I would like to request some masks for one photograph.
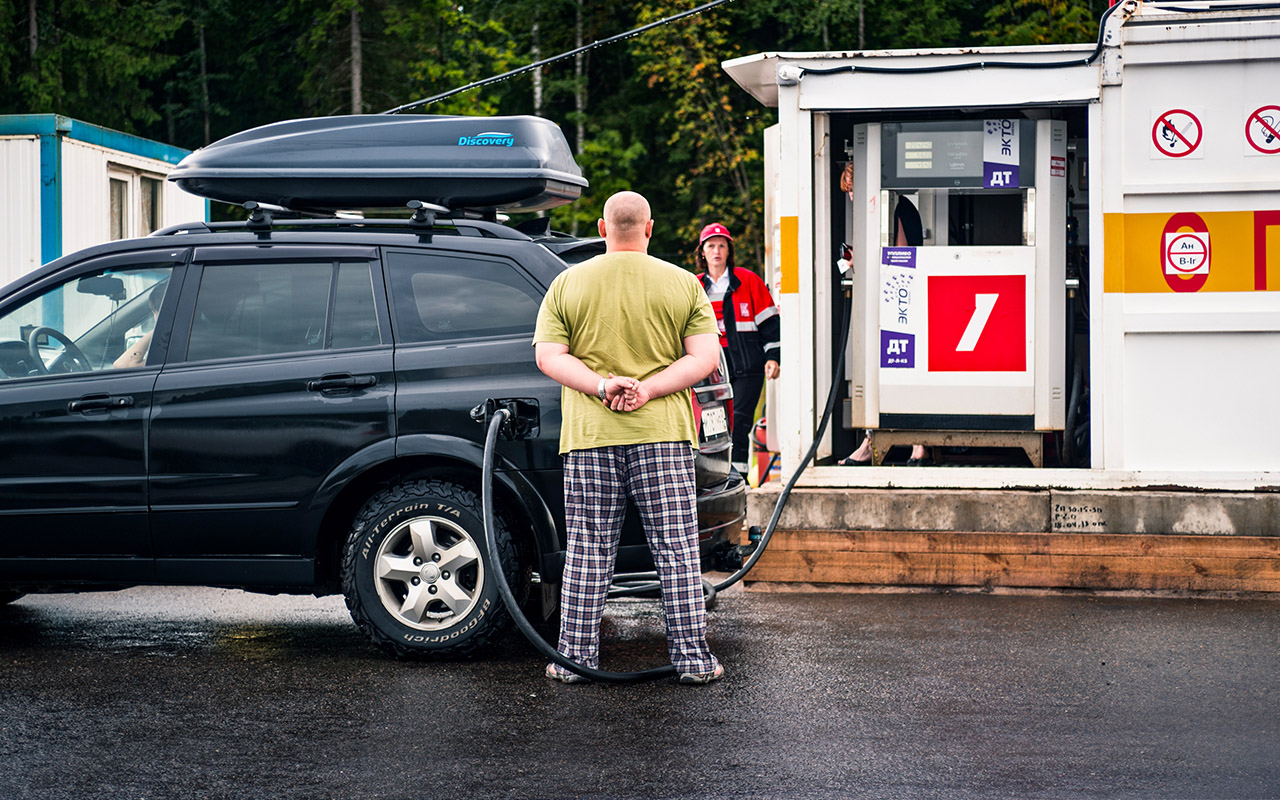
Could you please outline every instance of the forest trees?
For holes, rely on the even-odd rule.
[[[6,26],[4,43],[0,45],[0,79],[4,87],[1,108],[6,113],[56,112],[112,127],[133,131],[156,123],[162,118],[154,86],[176,62],[163,48],[183,24],[175,0],[139,0],[132,2],[93,0],[62,0],[56,3],[41,3],[37,0],[11,0],[0,13],[0,22]]]
[[[0,0],[0,114],[57,113],[192,149],[245,128],[289,118],[358,112],[376,113],[477,81],[695,7],[695,0],[653,0],[636,4],[584,0],[297,0]],[[719,67],[725,59],[761,51],[866,49],[1090,41],[1107,0],[737,0],[622,42],[592,50],[524,75],[416,109],[419,113],[492,114],[538,113],[561,124],[592,187],[577,203],[551,212],[555,228],[589,233],[607,195],[626,187],[653,199],[657,224],[652,252],[689,266],[694,234],[705,221],[721,220],[735,232],[741,264],[758,268],[761,256],[761,133],[774,114],[743,93]]]
[[[632,46],[645,87],[666,97],[659,123],[668,136],[661,144],[670,159],[685,166],[669,187],[671,198],[687,211],[675,228],[681,242],[694,243],[703,224],[727,220],[736,235],[738,259],[743,266],[761,265],[763,258],[763,201],[759,176],[762,171],[762,135],[768,121],[762,108],[737,88],[720,67],[721,61],[743,54],[731,38],[727,16],[708,15],[689,18],[652,32],[643,42]],[[639,22],[645,23],[669,14],[670,8],[660,3],[642,12]]]

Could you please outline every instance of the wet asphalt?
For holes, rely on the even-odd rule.
[[[541,677],[543,662],[516,632],[468,663],[399,663],[369,645],[353,625],[340,598],[274,597],[203,588],[139,588],[120,592],[25,597],[0,612],[0,798],[1136,798],[1280,798],[1280,599],[1206,599],[968,594],[778,594],[736,589],[724,593],[711,616],[710,641],[729,671],[726,680],[703,688],[665,682],[623,686],[554,684]],[[605,668],[634,669],[659,664],[664,654],[660,611],[652,600],[611,601],[604,628]]]

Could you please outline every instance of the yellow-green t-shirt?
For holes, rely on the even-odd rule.
[[[554,280],[539,310],[533,341],[566,344],[572,354],[601,376],[612,374],[643,380],[657,373],[685,355],[683,338],[696,334],[719,334],[708,296],[694,275],[672,264],[639,252],[617,252],[598,256],[566,270]],[[698,446],[689,390],[651,400],[635,412],[613,412],[596,397],[564,387],[562,391],[560,453],[608,446],[684,440]]]

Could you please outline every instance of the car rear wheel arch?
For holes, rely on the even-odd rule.
[[[402,658],[454,658],[468,655],[510,626],[510,615],[499,597],[494,571],[501,569],[517,590],[517,596],[528,593],[527,569],[521,567],[506,514],[498,510],[494,524],[497,546],[493,553],[485,546],[481,502],[477,493],[455,481],[442,479],[404,481],[377,492],[362,506],[349,532],[342,559],[342,585],[346,603],[356,624],[375,643]]]
[[[320,527],[316,549],[316,595],[342,592],[341,574],[343,550],[357,514],[374,495],[393,486],[420,481],[447,481],[481,497],[481,465],[443,455],[430,456],[423,454],[377,464],[349,480],[336,495],[325,511]],[[519,473],[502,473],[495,476],[494,499],[496,512],[503,518],[515,545],[522,574],[535,569],[543,554],[559,549],[555,524],[550,511],[534,489]]]

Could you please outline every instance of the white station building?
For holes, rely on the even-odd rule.
[[[834,382],[834,412],[778,530],[833,536],[793,547],[802,554],[779,581],[1280,590],[1276,491],[1280,489],[1280,415],[1274,413],[1280,345],[1280,8],[1275,4],[1154,3],[1125,0],[1107,11],[1097,45],[850,52],[760,53],[723,63],[731,78],[779,117],[765,138],[768,273],[783,312],[783,380],[771,382],[768,401],[770,449],[780,452],[783,480],[793,478],[818,429]],[[813,553],[852,553],[850,543],[869,531],[963,535],[996,532],[1041,537],[971,545],[970,555],[1051,555],[1059,534],[1095,536],[1074,544],[1073,556],[1088,555],[1092,578],[1024,578],[1016,567],[924,578],[929,568],[857,572],[859,558],[845,558],[843,572]],[[1266,579],[1114,581],[1116,559],[1176,545],[1183,558],[1219,558],[1225,537],[1249,537]],[[939,464],[919,468],[885,456],[913,444],[930,445]],[[857,447],[870,434],[877,463],[856,468],[834,464]],[[769,485],[753,499],[752,521],[764,526],[774,498]],[[929,547],[878,535],[881,554]],[[974,451],[1009,453],[1000,463],[965,463]]]

